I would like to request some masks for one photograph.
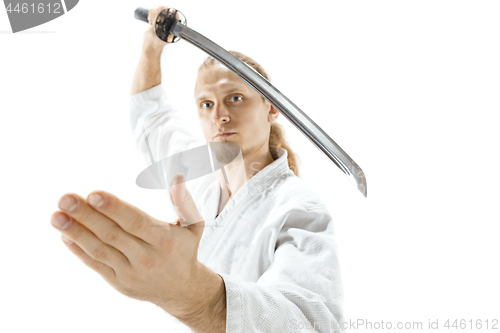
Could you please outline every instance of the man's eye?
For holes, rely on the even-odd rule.
[[[232,101],[237,102],[239,97],[241,100],[241,96],[233,96],[231,99]],[[237,98],[236,100],[234,99]]]
[[[207,102],[206,103],[202,103],[202,107],[206,108],[204,107],[206,106],[207,108],[210,107],[205,105],[209,105],[212,103]]]

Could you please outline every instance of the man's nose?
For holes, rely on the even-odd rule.
[[[215,124],[216,123],[226,123],[230,121],[230,118],[229,113],[226,107],[222,104],[221,104],[217,103],[219,104],[214,105],[214,110],[215,110],[213,118]]]

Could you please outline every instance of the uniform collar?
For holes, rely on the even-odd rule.
[[[226,227],[230,224],[235,222],[233,217],[237,212],[241,211],[242,207],[249,204],[255,206],[255,210],[260,208],[259,202],[280,183],[279,179],[284,179],[288,177],[295,177],[295,175],[289,167],[288,160],[288,153],[285,148],[276,147],[276,154],[272,154],[277,157],[275,160],[258,172],[243,185],[228,202],[218,216],[216,216],[219,205],[219,199],[221,194],[221,190],[219,182],[219,177],[214,177],[212,184],[213,188],[210,190],[212,194],[207,204],[204,217],[206,226],[209,227],[203,234],[198,250],[200,255],[201,249],[205,247],[207,239],[213,234],[218,227]]]
[[[278,183],[277,180],[294,175],[293,171],[289,168],[288,159],[288,153],[286,149],[280,147],[276,147],[277,158],[275,160],[258,172],[243,185],[240,188],[228,202],[216,219],[216,221],[224,220],[224,218],[233,212],[233,207],[240,204],[242,202],[247,202],[254,197],[260,195],[265,195],[272,191]],[[209,214],[214,217],[218,208],[221,191],[218,178],[216,178],[215,184],[216,188],[212,202],[213,214]]]
[[[275,147],[272,149],[276,149],[277,158],[275,160],[258,172],[251,178],[248,181],[245,185],[249,187],[254,187],[258,190],[266,190],[266,187],[271,184],[277,179],[292,171],[289,167],[288,160],[288,153],[286,149],[279,147]]]

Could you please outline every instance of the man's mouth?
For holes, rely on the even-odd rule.
[[[232,132],[228,132],[226,133],[222,133],[217,135],[216,137],[228,137],[236,133]]]

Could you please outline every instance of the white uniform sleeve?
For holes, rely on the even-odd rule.
[[[136,148],[140,153],[148,166],[155,162],[179,152],[183,151],[206,144],[205,140],[200,139],[191,132],[183,119],[173,107],[167,98],[163,85],[161,84],[136,94],[130,96],[130,123]],[[149,152],[146,145],[147,138],[151,151]]]
[[[333,236],[333,220],[325,208],[312,211],[291,211],[278,236],[273,262],[267,271],[255,282],[246,281],[227,274],[220,274],[225,284],[227,308],[226,330],[228,333],[237,332],[343,332],[341,324],[344,320],[343,315],[343,291],[336,245]]]

